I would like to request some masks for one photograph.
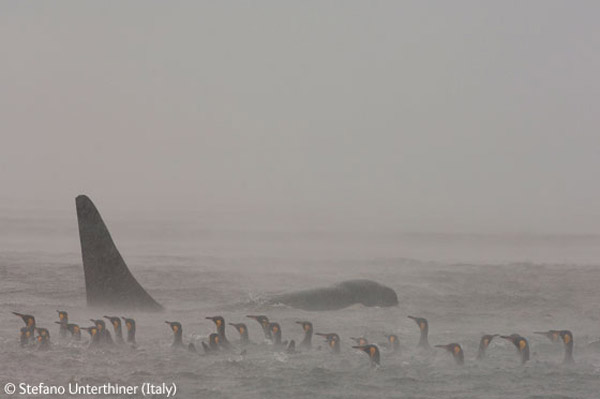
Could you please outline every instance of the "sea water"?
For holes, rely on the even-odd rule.
[[[143,397],[143,386],[174,387],[179,398],[598,398],[600,390],[600,352],[593,343],[600,338],[600,240],[596,237],[526,237],[378,234],[358,232],[327,232],[269,231],[202,229],[189,223],[123,219],[107,224],[122,254],[137,279],[155,299],[165,306],[165,312],[146,313],[86,307],[85,290],[76,223],[73,218],[4,218],[0,222],[0,396],[6,383],[16,384],[17,392],[11,397],[69,397],[69,385],[130,387],[136,391],[87,392],[77,397]],[[358,304],[339,311],[311,312],[264,303],[268,295],[322,286],[354,278],[369,278],[392,287],[398,293],[399,307],[371,309]],[[134,317],[137,322],[137,347],[118,346],[102,349],[89,349],[87,331],[80,342],[58,337],[57,310],[69,311],[69,321],[85,326],[104,315]],[[300,342],[304,333],[296,321],[312,321],[315,332],[335,332],[341,336],[341,354],[333,355],[320,337],[313,337],[313,351],[291,354],[273,350],[256,321],[244,317],[248,314],[264,314],[281,325],[284,339]],[[225,331],[235,348],[226,354],[204,355],[200,345],[216,327],[204,317],[222,315],[227,322],[246,322],[253,344],[244,352],[238,346],[239,334],[229,325]],[[19,347],[19,330],[24,324],[12,311],[35,315],[38,326],[51,330],[51,348],[47,351]],[[408,314],[429,319],[431,344],[461,343],[465,353],[465,366],[456,366],[450,354],[440,349],[425,354],[415,348],[420,336],[417,325]],[[475,361],[480,336],[485,333],[520,334],[530,340],[531,360],[523,366],[512,343],[494,338],[483,361]],[[387,333],[399,335],[401,353],[392,353],[381,345],[381,367],[372,368],[365,353],[352,349],[350,337],[363,336],[375,344],[383,344]],[[563,347],[532,332],[568,328],[575,336],[574,365],[562,365]],[[172,333],[165,320],[182,322],[184,344],[195,343],[199,353],[171,349]],[[65,394],[20,395],[19,385],[66,387]],[[171,397],[166,389],[148,393],[151,398]]]

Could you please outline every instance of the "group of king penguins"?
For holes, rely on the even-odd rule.
[[[78,324],[69,323],[68,312],[58,310],[59,337],[69,337],[75,340],[81,340],[81,330],[86,330],[90,337],[90,347],[126,343],[135,346],[136,324],[133,318],[103,315],[103,319],[90,319],[93,325],[81,328]],[[263,330],[265,339],[271,343],[274,350],[281,351],[292,354],[300,350],[308,350],[312,349],[313,324],[309,321],[296,321],[304,330],[304,336],[297,349],[294,340],[282,341],[282,330],[279,323],[270,321],[266,315],[247,315],[246,317],[254,320],[259,323]],[[40,350],[48,349],[50,344],[50,334],[48,329],[37,327],[34,315],[11,312],[21,318],[25,324],[20,333],[20,343],[22,347],[35,345]],[[516,333],[511,335],[485,334],[481,337],[477,356],[478,360],[484,359],[487,348],[495,337],[510,341],[516,347],[522,364],[526,363],[530,358],[529,341],[524,337]],[[202,342],[203,351],[207,354],[213,354],[223,351],[230,351],[235,348],[227,339],[225,331],[226,324],[223,316],[211,316],[205,318],[213,321],[217,331],[209,335],[208,343]],[[554,344],[562,341],[565,351],[563,363],[573,363],[573,334],[568,330],[535,331],[534,333],[547,337]],[[364,337],[350,337],[354,344],[352,348],[366,352],[372,365],[380,366],[380,353],[378,345],[371,343]],[[429,326],[428,320],[422,317],[407,316],[417,323],[421,333],[417,347],[427,352],[433,350],[428,340]],[[457,364],[463,365],[465,360],[462,347],[458,342],[433,346],[445,350],[451,354]],[[332,353],[341,353],[340,336],[336,333],[323,333],[317,332],[313,335],[322,336]],[[183,340],[183,327],[179,321],[166,321],[175,336],[171,347],[178,348],[185,347]],[[248,333],[248,328],[245,323],[228,323],[240,334],[240,344],[243,355],[247,346],[251,344]],[[388,348],[392,354],[400,351],[399,339],[395,334],[386,335],[387,342],[380,344]],[[113,339],[104,319],[109,321],[113,327],[115,339]],[[124,340],[121,319],[125,324],[128,336]],[[195,345],[190,342],[187,347],[191,352],[197,352]]]
[[[54,322],[59,325],[59,337],[64,338],[70,335],[72,339],[79,341],[81,338],[81,330],[87,331],[90,336],[90,347],[99,346],[114,343],[111,333],[107,330],[105,321],[102,319],[89,319],[94,325],[87,327],[81,327],[77,324],[69,323],[68,312],[64,311],[58,310],[58,320]],[[20,344],[24,347],[37,344],[38,349],[43,350],[48,349],[50,345],[50,335],[49,330],[45,328],[37,327],[35,317],[31,315],[15,312],[11,312],[22,319],[26,326],[20,329]],[[135,338],[136,330],[135,320],[131,318],[111,316],[104,316],[113,326],[116,343],[122,343],[126,342],[132,345],[136,344]],[[127,336],[126,340],[123,338],[121,318],[124,320],[127,330]]]

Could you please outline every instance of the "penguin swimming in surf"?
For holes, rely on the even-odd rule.
[[[261,326],[263,330],[265,338],[265,339],[270,340],[272,340],[271,332],[269,327],[270,323],[270,322],[267,316],[263,315],[247,315],[246,317],[250,318],[257,321]]]
[[[202,342],[202,346],[206,354],[214,354],[220,351],[220,338],[218,333],[211,333],[209,336],[209,342],[208,346],[205,342]]]
[[[299,344],[299,348],[303,349],[304,350],[310,350],[312,346],[312,344],[313,326],[311,322],[305,321],[296,321],[296,324],[300,324],[301,325],[303,329],[305,334],[303,339],[301,343]]]
[[[328,345],[331,349],[333,353],[338,354],[339,354],[341,350],[340,347],[340,338],[338,334],[334,333],[315,333],[315,335],[321,336],[325,338]]]
[[[36,338],[34,335],[34,331],[36,326],[35,317],[31,315],[24,314],[16,312],[11,312],[15,315],[18,316],[22,319],[26,326],[26,328],[30,330],[30,332],[29,336],[30,342],[36,342]]]
[[[485,353],[489,345],[493,339],[494,338],[499,336],[499,334],[486,334],[481,337],[479,346],[478,350],[477,359],[480,360],[484,358],[485,358]]]
[[[400,347],[399,340],[397,336],[393,334],[389,335],[386,336],[386,337],[388,341],[388,344],[394,354],[400,352]]]
[[[36,327],[35,329],[38,333],[37,339],[38,343],[38,350],[45,350],[49,349],[50,345],[50,334],[48,330],[44,328],[40,328]]]
[[[125,323],[125,324],[127,331],[127,343],[129,343],[133,345],[136,345],[136,323],[134,319],[132,318],[121,317]]]
[[[169,325],[174,335],[174,340],[171,346],[174,348],[181,348],[185,345],[183,345],[182,336],[182,327],[181,323],[177,322],[175,322],[165,321],[165,323]]]
[[[416,322],[420,330],[420,338],[419,342],[417,346],[424,349],[431,350],[431,347],[428,341],[428,332],[429,328],[427,319],[421,317],[407,316]]]
[[[79,326],[79,325],[71,323],[70,323],[66,325],[67,329],[71,334],[71,337],[76,340],[78,341],[81,340],[81,330]]]
[[[249,344],[251,344],[250,343],[247,326],[243,323],[229,323],[229,325],[233,326],[238,332],[240,335],[240,342],[241,346],[245,346]]]
[[[80,327],[76,324],[63,322],[59,321],[55,321],[55,323],[60,325],[60,329],[59,332],[63,330],[64,327],[64,330],[70,333],[70,337],[73,339],[78,341],[81,340],[81,334]]]
[[[563,361],[564,364],[574,363],[573,354],[573,337],[572,333],[568,330],[550,330],[545,332],[539,331],[534,332],[534,334],[542,335],[549,339],[553,343],[563,342],[565,351],[565,355]]]
[[[210,316],[205,318],[213,321],[217,329],[217,332],[219,336],[219,345],[222,347],[227,349],[231,347],[231,345],[227,339],[225,333],[225,322],[223,317],[221,316]]]
[[[87,331],[90,335],[90,342],[89,346],[90,348],[99,346],[101,343],[100,336],[98,332],[98,328],[95,326],[91,326],[93,327],[83,327],[80,329]]]
[[[59,337],[63,338],[67,337],[67,333],[68,331],[67,327],[68,321],[68,312],[64,311],[57,310],[58,314],[59,320],[58,324],[60,325],[59,330]]]
[[[518,334],[512,334],[509,336],[500,336],[500,338],[507,340],[513,343],[517,349],[520,355],[521,359],[521,363],[524,364],[530,359],[530,351],[528,341],[523,337]]]
[[[31,335],[33,334],[33,330],[30,328],[26,327],[22,327],[20,330],[20,344],[22,348],[31,344]]]
[[[274,347],[279,347],[286,344],[288,342],[282,342],[282,332],[281,328],[279,324],[274,322],[275,323],[270,323],[269,327],[271,334],[273,342]]]
[[[572,332],[568,330],[561,330],[559,334],[564,344],[565,352],[563,363],[566,364],[570,364],[574,363],[573,352],[573,347],[574,343],[573,336]]]
[[[36,327],[35,329],[38,333],[38,334],[49,338],[50,336],[49,330],[48,330],[45,328],[40,328]]]
[[[272,338],[273,346],[274,350],[279,350],[285,348],[287,353],[291,354],[296,352],[295,349],[295,341],[288,342],[288,340],[282,341],[282,331],[281,327],[279,323],[273,322],[275,323],[270,323],[269,330],[270,328]]]
[[[112,345],[113,341],[110,332],[106,329],[106,325],[104,321],[100,319],[90,319],[95,325],[97,329],[97,332],[99,336],[99,342],[102,344]]]
[[[109,316],[104,315],[103,317],[109,320],[112,325],[114,330],[115,338],[116,342],[120,344],[125,342],[124,341],[122,333],[122,327],[121,320],[119,317]]]
[[[464,354],[461,346],[457,343],[449,343],[451,344],[443,345],[435,345],[435,347],[442,348],[451,353],[456,363],[460,365],[464,365]]]
[[[365,345],[361,345],[353,346],[353,348],[361,350],[366,353],[369,357],[371,362],[371,365],[375,366],[379,366],[380,364],[380,354],[379,350],[377,346],[372,344],[369,344]]]

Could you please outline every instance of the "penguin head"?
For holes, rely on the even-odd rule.
[[[80,327],[76,324],[67,324],[67,328],[71,333],[71,334],[75,335],[79,335],[80,333]]]
[[[129,332],[134,331],[135,331],[136,325],[135,320],[131,318],[121,317],[125,322],[126,327]]]
[[[441,345],[435,345],[435,347],[441,348],[446,350],[451,353],[455,356],[459,355],[462,350],[461,346],[459,344],[455,343],[449,343],[451,344]]]
[[[104,321],[100,319],[94,320],[96,319],[90,319],[95,325],[97,327],[98,333],[103,333],[106,329],[106,325]]]
[[[270,322],[267,316],[263,315],[247,315],[246,317],[253,319],[260,323],[263,328],[268,328]]]
[[[307,321],[296,321],[296,324],[300,324],[305,332],[306,333],[312,333],[313,329],[313,326],[311,322]]]
[[[229,323],[229,325],[233,326],[238,332],[239,334],[243,336],[247,335],[247,326],[243,323]]]
[[[500,335],[498,334],[485,334],[487,335],[483,335],[480,341],[480,347],[484,348],[484,349],[488,347],[492,340],[494,338]]]
[[[366,338],[362,337],[354,338],[356,337],[353,337],[349,338],[356,342],[357,345],[363,347],[368,345],[368,341]]]
[[[95,326],[91,327],[82,327],[81,329],[88,331],[88,332],[92,338],[98,335],[98,328]]]
[[[408,317],[416,322],[419,328],[422,332],[427,332],[428,330],[428,323],[427,319],[420,317],[408,316]]]
[[[573,345],[573,336],[570,330],[562,330],[559,334],[564,344],[567,346]]]
[[[22,343],[30,340],[32,335],[32,329],[27,327],[22,327],[20,330],[20,338]]]
[[[119,330],[121,327],[121,320],[119,317],[107,316],[105,314],[104,318],[108,319],[113,326],[115,330]]]
[[[387,339],[390,344],[395,345],[399,343],[398,338],[396,335],[392,334],[385,337],[387,338]]]
[[[37,336],[37,339],[38,343],[43,344],[48,342],[49,341],[49,337],[45,335],[41,335],[41,334]]]
[[[519,351],[519,352],[523,352],[528,346],[527,340],[518,334],[512,334],[508,336],[502,336],[500,337],[504,339],[512,342]]]
[[[165,321],[165,323],[169,325],[175,335],[181,335],[182,333],[182,326],[180,322],[175,322]]]
[[[560,335],[560,331],[558,330],[550,330],[545,332],[537,331],[533,333],[535,334],[542,335],[548,338],[550,341],[555,343],[559,341],[561,337]]]
[[[48,338],[50,337],[49,331],[45,328],[35,328],[35,331],[37,331],[40,337],[41,336]]]
[[[452,355],[456,362],[457,363],[461,365],[464,364],[464,354],[461,346],[457,343],[449,343],[451,344],[443,345],[435,345],[436,347],[445,349],[447,351],[452,354]]]
[[[64,322],[68,321],[68,313],[65,311],[63,311],[57,310],[59,319],[61,322],[66,321]]]
[[[511,341],[515,346],[521,356],[521,361],[523,365],[526,362],[530,359],[530,352],[528,343],[526,339],[518,334],[512,334],[509,336],[501,336],[501,338]]]
[[[368,355],[370,359],[373,364],[379,364],[380,360],[380,356],[378,347],[375,345],[370,344],[366,345],[361,345],[353,346],[353,348],[358,349],[364,352]]]
[[[213,348],[218,347],[220,343],[220,339],[219,334],[215,333],[211,333],[209,336],[209,343],[211,348]]]
[[[22,319],[26,325],[26,326],[30,328],[35,327],[35,317],[31,315],[22,314],[17,312],[11,312],[14,314],[22,318]]]
[[[205,318],[213,321],[219,330],[224,328],[225,324],[224,318],[221,316],[211,316]]]
[[[327,342],[328,341],[339,341],[339,335],[336,333],[318,333],[318,332],[314,334],[325,338]]]
[[[282,335],[281,334],[281,328],[279,324],[277,323],[270,323],[269,328],[269,329],[274,336]]]
[[[363,351],[368,354],[372,359],[378,351],[378,348],[374,345],[358,345],[356,346],[352,346],[352,348],[358,349]]]
[[[339,350],[340,342],[340,338],[338,334],[334,333],[315,333],[315,335],[322,336],[324,337],[327,343],[334,351],[338,351]]]

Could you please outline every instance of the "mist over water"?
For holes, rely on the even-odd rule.
[[[372,2],[161,2],[152,0],[119,2],[30,2],[0,1],[0,257],[0,382],[106,384],[177,383],[178,397],[245,398],[598,398],[600,369],[600,188],[598,184],[600,105],[599,2],[532,1]],[[87,308],[74,199],[79,194],[89,195],[98,207],[124,259],[142,286],[166,308],[165,313],[124,313]],[[338,311],[308,312],[266,303],[269,296],[358,278],[371,279],[395,289],[400,305],[393,308],[368,308],[357,305]],[[69,311],[70,320],[85,326],[104,314],[136,318],[138,348],[88,349],[86,332],[81,343],[59,339],[56,309]],[[207,315],[247,323],[254,346],[212,357],[171,350],[172,333],[164,320],[182,322],[184,343],[206,341],[214,326]],[[342,340],[341,354],[334,357],[316,336],[313,351],[291,355],[273,350],[264,340],[258,324],[244,315],[262,313],[281,325],[284,339],[302,339],[298,320],[311,320],[316,331],[338,333]],[[34,314],[39,326],[50,328],[52,348],[45,352],[17,345],[22,322],[11,311]],[[448,353],[438,350],[426,355],[415,349],[420,332],[409,314],[429,319],[431,344],[460,343],[465,351],[465,367],[457,367]],[[402,352],[394,356],[381,345],[381,368],[371,368],[366,355],[351,349],[350,337],[364,336],[378,344],[390,333],[398,334]],[[482,333],[521,334],[529,340],[532,360],[522,367],[513,344],[494,339],[483,362],[474,361]],[[575,365],[561,366],[563,348],[532,332],[567,328],[574,333]],[[227,326],[230,341],[237,343],[237,331]]]
[[[80,343],[58,338],[57,309],[68,310],[71,321],[87,327],[89,319],[116,312],[110,310],[87,308],[77,231],[71,218],[50,221],[29,220],[28,235],[3,227],[0,235],[13,249],[0,252],[0,310],[4,321],[0,327],[0,344],[4,359],[0,368],[4,380],[65,385],[72,381],[87,384],[177,383],[179,397],[334,397],[424,397],[498,398],[511,397],[597,398],[600,352],[587,346],[598,338],[600,267],[582,262],[500,261],[518,256],[507,250],[519,242],[506,237],[491,251],[479,250],[477,262],[464,249],[462,239],[422,236],[396,236],[382,240],[340,233],[313,235],[295,232],[263,233],[194,230],[190,225],[148,220],[144,223],[126,219],[108,224],[125,259],[140,283],[167,309],[162,313],[118,313],[137,319],[137,349],[89,349],[86,335]],[[339,311],[309,312],[282,306],[267,306],[263,300],[270,294],[317,287],[352,278],[370,278],[396,289],[400,304],[393,308],[366,308],[358,304]],[[226,322],[246,322],[252,342],[261,343],[242,356],[240,350],[211,357],[171,349],[172,333],[163,320],[180,321],[183,325],[183,340],[199,346],[215,328],[205,316],[224,315]],[[303,331],[294,321],[311,320],[317,332],[336,332],[342,337],[342,353],[335,357],[318,337],[313,337],[313,351],[291,355],[271,350],[257,322],[246,318],[245,314],[265,314],[281,324],[284,339],[302,340]],[[53,346],[47,353],[18,347],[18,332],[23,322],[10,311],[35,314],[38,326],[50,328]],[[408,315],[424,316],[430,321],[430,344],[460,343],[465,351],[466,365],[459,368],[445,351],[424,354],[416,349],[420,330]],[[474,361],[482,333],[510,334],[516,332],[529,339],[533,359],[522,367],[513,344],[494,339],[483,362]],[[364,336],[374,343],[382,344],[389,333],[399,335],[401,354],[393,354],[381,346],[382,368],[372,369],[365,354],[352,349],[350,337]],[[569,328],[575,336],[575,366],[562,366],[563,344],[553,344],[532,331]],[[421,241],[419,252],[435,254],[423,259],[400,256],[406,247],[414,248]],[[595,241],[586,238],[566,240],[563,248],[595,246]],[[558,252],[559,239],[537,238],[540,246]],[[229,340],[237,345],[239,335],[231,326],[226,329]],[[53,243],[27,250],[25,243]],[[490,237],[478,239],[493,243]]]

